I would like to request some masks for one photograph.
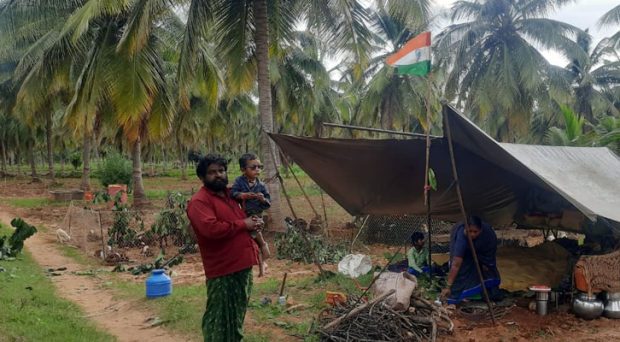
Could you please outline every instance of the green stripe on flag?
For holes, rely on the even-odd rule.
[[[431,62],[428,60],[422,61],[414,64],[408,65],[402,65],[397,67],[398,74],[405,75],[414,75],[423,76],[429,73],[431,68]]]

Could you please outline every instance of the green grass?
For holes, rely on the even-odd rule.
[[[82,265],[91,266],[100,266],[94,259],[90,258],[84,254],[81,250],[75,247],[67,245],[58,245],[57,247],[63,255],[72,259],[78,263]]]
[[[317,341],[316,336],[306,336],[310,326],[320,310],[326,307],[325,298],[325,290],[355,293],[361,293],[354,281],[342,275],[337,275],[327,280],[319,281],[314,276],[295,279],[287,282],[286,293],[297,303],[303,303],[307,305],[307,309],[285,313],[285,308],[277,304],[277,300],[281,278],[270,278],[254,285],[248,310],[249,315],[262,327],[274,331],[279,329],[279,335],[274,335],[267,333],[263,330],[256,332],[246,328],[246,341],[271,341],[275,337],[285,335],[303,337],[305,341]],[[139,303],[158,315],[164,322],[164,327],[197,339],[201,338],[200,326],[206,300],[206,291],[204,285],[182,285],[174,286],[173,294],[167,297],[149,300],[144,297],[144,284],[125,281],[118,278],[106,284],[117,291],[122,299],[131,300],[138,298],[143,298]],[[370,274],[357,279],[361,286],[367,286],[373,278]],[[262,305],[260,300],[264,297],[268,297],[272,300],[272,304]]]
[[[26,252],[13,261],[0,261],[0,267],[6,270],[0,273],[0,340],[5,341],[115,341],[114,337],[99,330],[93,324],[83,317],[78,307],[71,302],[58,298],[55,293],[53,284],[45,275],[41,267],[34,262],[30,255]],[[0,234],[7,234],[11,231],[4,227],[0,227]]]
[[[48,198],[42,197],[38,197],[34,198],[9,198],[4,200],[4,202],[13,207],[20,208],[37,208],[45,206],[67,206],[69,202],[65,201],[54,201]]]

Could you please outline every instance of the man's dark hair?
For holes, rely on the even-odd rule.
[[[469,216],[467,220],[467,225],[470,226],[475,226],[479,228],[480,229],[482,229],[482,221],[480,217],[473,215],[471,216]]]
[[[197,165],[196,170],[196,175],[200,178],[205,178],[207,171],[208,167],[212,164],[216,164],[224,167],[225,170],[227,170],[228,162],[225,158],[218,154],[208,154],[205,156],[200,158]]]
[[[249,161],[258,159],[256,158],[258,157],[254,154],[250,153],[245,153],[247,154],[243,154],[239,159],[239,165],[241,169],[245,169],[246,168]]]
[[[411,243],[414,244],[418,241],[421,240],[423,240],[425,237],[423,233],[419,232],[414,232],[411,236]]]

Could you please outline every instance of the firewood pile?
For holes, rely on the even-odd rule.
[[[385,303],[386,299],[395,292],[391,291],[368,302],[364,302],[358,297],[352,295],[344,302],[338,303],[333,307],[322,312],[319,318],[320,326],[318,332],[322,341],[435,341],[438,334],[448,334],[452,332],[454,326],[445,309],[423,298],[419,292],[414,292],[412,296],[409,309],[403,312],[395,311]]]

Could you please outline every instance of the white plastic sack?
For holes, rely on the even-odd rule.
[[[351,277],[356,278],[362,275],[366,274],[372,269],[372,265],[370,257],[366,255],[360,254],[349,254],[344,257],[338,264],[338,272]]]
[[[405,311],[409,309],[411,296],[417,285],[417,278],[414,276],[406,272],[399,273],[389,272],[385,272],[380,275],[375,282],[372,288],[373,293],[375,297],[379,296],[391,290],[395,290],[395,293],[388,297],[385,302],[388,306],[397,311]],[[378,276],[376,272],[374,276]]]

